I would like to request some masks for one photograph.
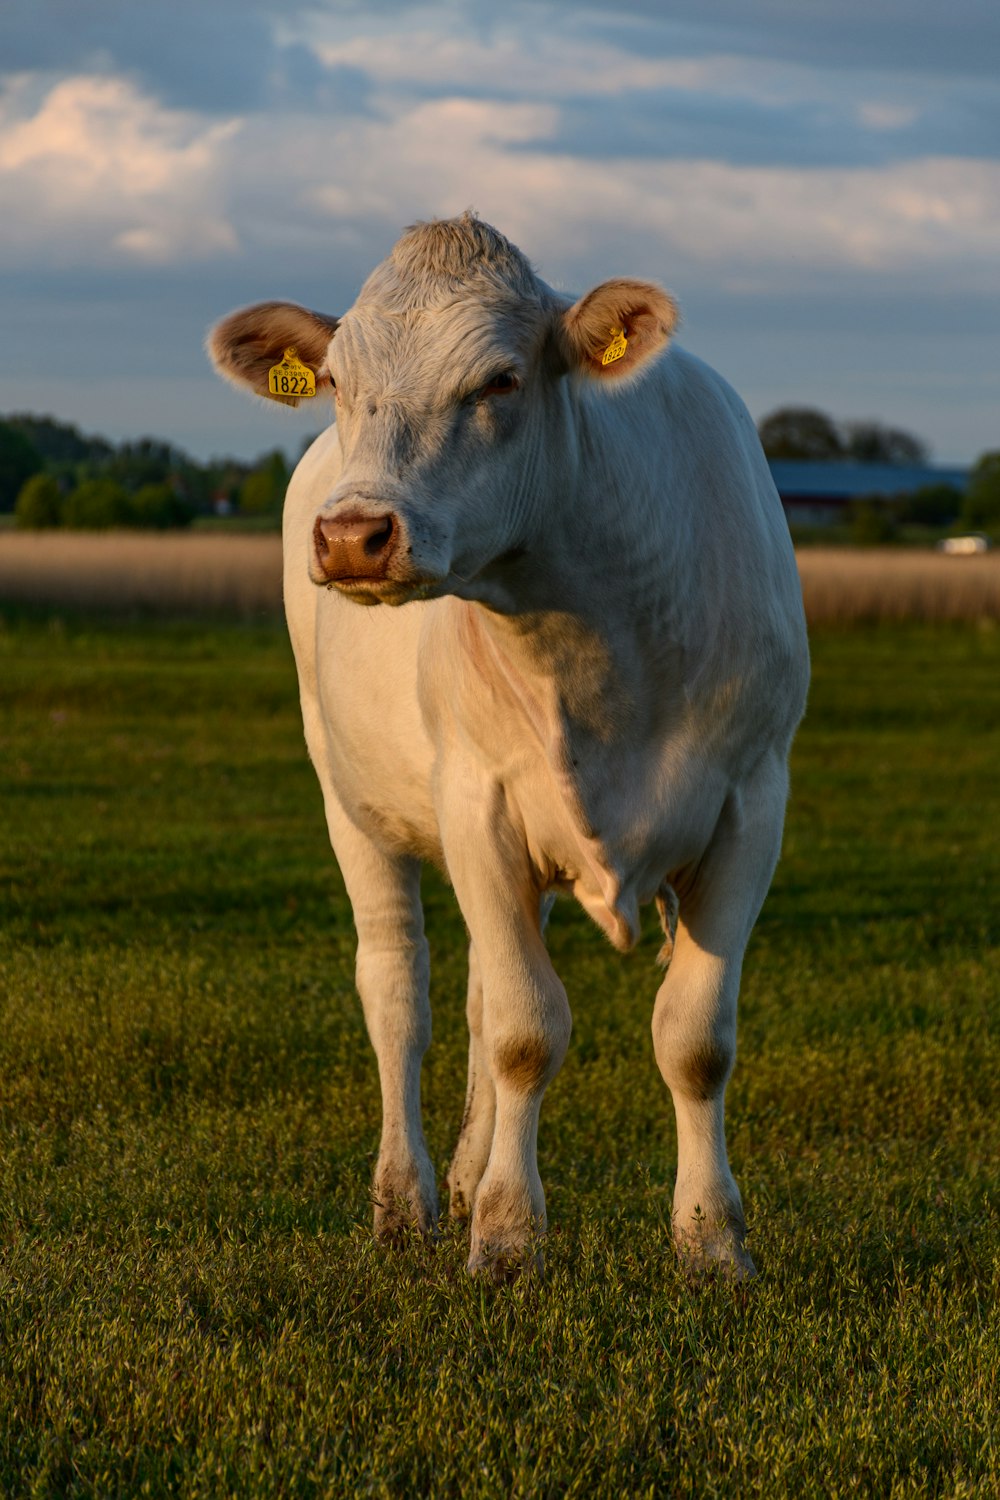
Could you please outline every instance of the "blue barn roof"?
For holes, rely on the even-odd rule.
[[[916,466],[826,461],[768,460],[779,495],[819,501],[845,501],[866,495],[894,495],[908,493],[928,485],[946,483],[964,492],[968,486],[969,470],[960,467]]]

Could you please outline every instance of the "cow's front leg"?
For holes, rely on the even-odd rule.
[[[537,1164],[537,1131],[543,1094],[565,1058],[571,1030],[571,1018],[565,991],[552,967],[539,933],[533,902],[508,929],[500,951],[485,950],[483,958],[484,1046],[495,1089],[495,1119],[490,1155],[475,1196],[468,1267],[471,1272],[487,1271],[497,1279],[506,1279],[524,1267],[540,1265],[539,1238],[547,1227],[545,1199]]]
[[[430,1042],[429,961],[419,889],[420,861],[387,854],[356,828],[328,792],[326,800],[331,837],[352,905],[357,935],[356,981],[368,1030],[377,1057],[383,1110],[381,1142],[373,1179],[374,1225],[377,1237],[391,1241],[411,1227],[430,1233],[436,1225],[438,1212],[435,1176],[426,1145],[421,1122],[420,1075],[423,1056]]]
[[[538,1239],[546,1227],[545,1199],[537,1166],[537,1130],[542,1097],[565,1057],[572,1023],[565,991],[553,969],[543,940],[538,893],[530,878],[526,853],[516,833],[491,805],[466,796],[442,820],[448,868],[476,950],[482,985],[481,1055],[492,1080],[495,1109],[490,1153],[474,1196],[469,1270],[504,1279],[539,1261]]]
[[[729,1167],[725,1137],[724,1094],[735,1061],[737,1001],[744,949],[771,879],[779,850],[787,784],[783,767],[764,767],[753,787],[730,798],[709,848],[690,886],[682,893],[676,939],[668,973],[658,993],[653,1016],[653,1035],[656,1060],[672,1095],[676,1115],[678,1163],[673,1205],[674,1237],[683,1260],[695,1272],[716,1268],[736,1280],[756,1273],[744,1243],[746,1230],[740,1194]]]
[[[496,1108],[495,1088],[483,1036],[483,985],[475,946],[470,943],[467,1004],[466,1008],[469,1034],[468,1080],[462,1124],[448,1175],[450,1201],[449,1214],[452,1219],[464,1221],[470,1218],[475,1195],[489,1159],[493,1139]],[[540,902],[540,924],[543,932],[556,897],[547,893]]]

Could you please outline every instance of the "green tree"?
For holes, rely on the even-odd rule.
[[[285,456],[281,450],[275,450],[263,457],[245,478],[239,490],[239,507],[243,512],[251,514],[263,514],[280,511],[290,476]]]
[[[47,467],[72,467],[82,464],[97,466],[113,457],[115,449],[106,439],[96,436],[84,436],[75,425],[62,422],[49,416],[38,416],[28,413],[13,413],[3,419],[5,425],[21,433],[37,450]]]
[[[885,497],[877,494],[856,499],[850,506],[850,534],[852,542],[860,546],[882,545],[894,541],[897,534],[897,529],[890,506]]]
[[[101,473],[132,491],[146,484],[161,484],[190,462],[185,455],[168,443],[151,437],[147,437],[121,444],[111,457],[101,464]]]
[[[13,510],[21,490],[27,480],[43,468],[43,460],[37,449],[25,435],[5,421],[0,421],[0,512]]]
[[[40,472],[31,476],[22,487],[15,505],[16,525],[22,529],[45,529],[57,527],[62,523],[63,501],[58,482],[51,474]]]
[[[772,459],[836,460],[844,457],[844,445],[838,428],[831,418],[821,411],[810,408],[787,407],[778,409],[762,419],[759,425],[759,434],[766,456]]]
[[[193,511],[189,503],[177,493],[170,483],[144,485],[132,495],[133,525],[152,529],[168,529],[189,526],[193,518]]]
[[[935,527],[945,527],[951,525],[959,514],[963,503],[963,492],[951,484],[942,482],[923,486],[908,494],[898,496],[894,504],[895,517],[900,521]]]
[[[102,530],[133,525],[135,521],[135,512],[130,495],[121,485],[106,477],[84,480],[65,500],[64,523],[69,529],[88,530]]]
[[[887,426],[875,421],[868,420],[846,423],[845,456],[855,461],[871,463],[920,466],[928,462],[930,450],[928,444],[920,438],[904,430]]]
[[[992,450],[981,455],[971,472],[969,484],[959,517],[960,525],[967,530],[987,530],[1000,531],[1000,450]]]

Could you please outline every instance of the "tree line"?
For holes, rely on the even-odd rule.
[[[229,457],[200,463],[170,443],[150,437],[117,445],[49,416],[14,414],[0,418],[0,513],[13,511],[16,524],[28,528],[106,529],[120,527],[170,528],[188,526],[198,516],[230,512],[277,521],[291,470],[282,450],[272,450],[250,464]],[[929,445],[912,433],[873,421],[838,422],[820,410],[804,407],[783,407],[762,418],[758,430],[768,458],[921,467],[929,461]],[[899,525],[912,524],[941,529],[949,526],[1000,533],[1000,449],[985,452],[973,467],[966,492],[942,483],[919,486],[906,495],[861,497],[853,506],[853,524],[865,540],[889,540]]]
[[[115,445],[102,437],[83,435],[77,427],[44,415],[14,414],[0,418],[0,514],[13,512],[16,525],[31,529],[62,527],[95,530],[123,527],[164,529],[188,526],[199,516],[232,512],[264,518],[278,518],[291,469],[280,449],[264,454],[251,464],[227,457],[200,463],[174,445],[151,436]]]
[[[761,419],[758,430],[763,448],[769,458],[779,460],[842,461],[911,466],[925,466],[930,460],[930,446],[921,438],[907,431],[870,420],[838,422],[818,409],[806,407],[782,407]]]

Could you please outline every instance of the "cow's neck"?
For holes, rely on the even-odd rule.
[[[468,628],[485,649],[493,670],[502,674],[548,752],[572,777],[572,768],[615,757],[616,745],[645,738],[652,722],[679,710],[683,696],[683,654],[664,624],[658,632],[653,614],[638,619],[634,612],[616,609],[603,595],[593,594],[586,605],[563,596],[559,607],[541,607],[532,590],[531,607],[501,612],[478,603],[467,604]],[[651,695],[648,690],[651,673],[660,691]]]
[[[662,497],[653,492],[643,464],[615,452],[597,412],[588,424],[578,412],[570,462],[549,479],[536,530],[522,555],[498,563],[469,594],[480,631],[517,677],[553,704],[566,726],[598,742],[615,738],[615,733],[633,733],[650,711],[649,694],[642,689],[653,676],[662,693],[682,692],[689,623],[678,606],[690,580],[673,578],[673,539],[664,534]]]

